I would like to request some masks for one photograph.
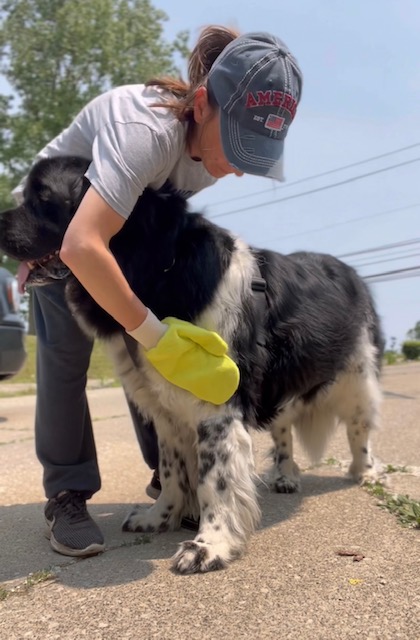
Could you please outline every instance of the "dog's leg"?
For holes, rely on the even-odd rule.
[[[342,416],[346,423],[348,439],[352,455],[352,461],[349,467],[348,476],[359,483],[370,482],[382,479],[381,467],[375,460],[371,452],[370,437],[372,430],[379,426],[379,410],[381,399],[381,394],[378,381],[374,371],[366,374],[362,372],[357,380],[353,380],[352,406],[347,408],[346,415]]]
[[[165,430],[161,419],[156,425],[159,439],[159,456],[160,462],[159,471],[162,488],[161,494],[152,506],[136,505],[127,516],[123,523],[123,530],[127,531],[148,532],[161,532],[178,529],[183,515],[187,513],[194,516],[198,516],[198,505],[191,492],[188,467],[194,443],[194,436],[193,432],[188,433],[187,428],[183,429],[181,433],[172,422],[167,424]]]
[[[224,568],[228,562],[242,554],[250,535],[258,524],[260,516],[255,483],[252,441],[241,420],[232,416],[225,415],[200,422],[198,430],[198,487],[197,491],[200,507],[200,529],[195,539],[182,543],[173,561],[173,566],[176,571],[186,574],[210,571]]]
[[[383,479],[380,467],[375,461],[371,452],[370,437],[372,430],[379,426],[379,413],[382,396],[376,368],[376,350],[367,338],[361,344],[347,370],[341,376],[334,390],[333,401],[337,417],[346,424],[348,439],[352,456],[352,461],[349,467],[347,475],[356,482],[361,483]]]
[[[292,433],[293,411],[289,408],[285,408],[275,419],[271,425],[271,432],[274,443],[272,451],[273,461],[273,466],[267,477],[268,482],[274,491],[281,493],[292,493],[300,490],[300,473],[298,465],[294,462],[293,455],[293,437]]]

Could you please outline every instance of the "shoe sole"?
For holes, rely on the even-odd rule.
[[[56,552],[62,555],[74,557],[88,557],[100,554],[105,550],[105,544],[96,543],[92,544],[87,547],[83,549],[75,549],[64,545],[59,542],[55,539],[54,535],[51,530],[50,525],[48,521],[46,521],[47,527],[45,531],[45,537],[49,539],[51,548]]]
[[[193,519],[189,517],[183,517],[181,521],[181,528],[197,532],[199,529],[199,519],[198,521]]]
[[[149,484],[146,488],[145,491],[146,495],[152,499],[157,500],[161,493],[161,490],[153,487],[153,486]]]

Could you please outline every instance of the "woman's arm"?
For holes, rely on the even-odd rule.
[[[239,386],[239,369],[227,354],[228,346],[217,334],[180,320],[167,317],[162,323],[134,294],[109,248],[110,239],[123,227],[124,220],[91,186],[83,199],[63,239],[60,257],[99,305],[118,321],[146,350],[145,356],[160,374],[172,383],[192,393],[198,398],[218,405],[228,400]]]
[[[125,221],[91,186],[84,197],[64,237],[60,253],[60,257],[99,305],[121,324],[128,331],[133,330],[143,323],[147,315],[147,309],[132,291],[110,249],[109,244],[112,237],[119,232]]]

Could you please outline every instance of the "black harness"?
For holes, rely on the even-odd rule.
[[[255,271],[256,275],[252,278],[251,284],[251,288],[254,294],[254,298],[256,314],[257,330],[257,344],[261,347],[265,347],[266,343],[266,337],[264,327],[264,320],[268,305],[266,293],[267,289],[267,284],[264,278],[262,278],[258,265],[255,265]],[[126,333],[124,330],[122,334],[129,354],[135,367],[138,368],[140,364],[138,356],[138,344],[136,340]]]
[[[264,323],[266,312],[268,307],[267,294],[267,284],[265,279],[263,279],[259,268],[257,264],[254,271],[258,274],[251,280],[251,288],[254,294],[254,298],[256,314],[257,330],[257,344],[261,347],[266,347],[266,336],[264,328],[265,322]]]

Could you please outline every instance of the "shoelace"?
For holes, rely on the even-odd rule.
[[[58,505],[62,512],[73,522],[80,522],[88,518],[86,504],[80,493],[69,492],[56,499]]]

